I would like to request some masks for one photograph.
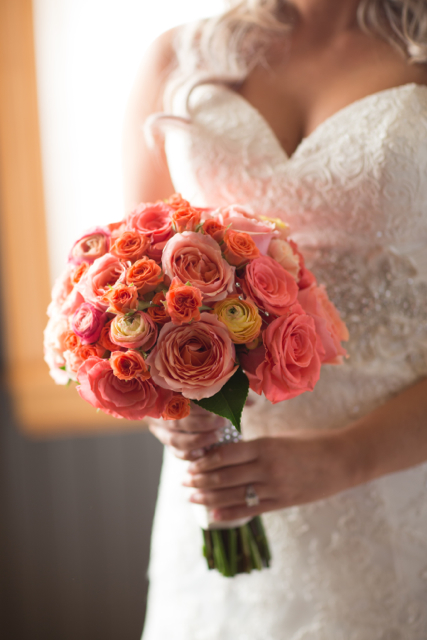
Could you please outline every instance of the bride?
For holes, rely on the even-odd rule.
[[[286,220],[318,281],[324,284],[350,330],[349,357],[341,367],[325,366],[315,391],[274,406],[254,394],[244,413],[244,441],[204,453],[203,448],[217,441],[218,419],[198,413],[179,423],[152,422],[151,430],[166,447],[152,542],[150,590],[144,640],[426,640],[427,634],[427,66],[427,2],[423,0],[235,0],[222,16],[165,34],[156,42],[144,64],[132,98],[126,130],[125,173],[129,209],[138,202],[166,198],[176,190],[196,205],[248,204],[257,213],[279,216]],[[200,552],[201,536],[189,502],[206,505],[216,521],[263,513],[274,557],[271,569],[227,579],[207,569]],[[163,130],[165,145],[154,155],[142,136],[142,124],[152,115],[152,130]],[[254,487],[260,504],[246,505],[247,486]]]

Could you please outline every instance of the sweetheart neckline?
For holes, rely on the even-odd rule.
[[[287,162],[291,162],[298,154],[301,149],[314,137],[320,133],[324,127],[329,125],[330,122],[346,113],[355,107],[376,98],[385,96],[389,94],[411,89],[415,90],[422,89],[427,91],[427,85],[413,82],[403,84],[377,91],[362,97],[337,110],[316,126],[307,136],[303,137],[292,154],[288,155],[270,124],[257,108],[252,105],[246,98],[228,86],[224,85],[214,85],[218,88],[223,89],[236,98],[241,104],[254,113],[263,124],[266,130],[268,130],[281,152]]]

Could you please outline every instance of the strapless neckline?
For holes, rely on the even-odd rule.
[[[271,138],[275,141],[284,160],[291,161],[299,155],[300,150],[304,148],[311,140],[318,137],[322,132],[324,128],[328,126],[337,119],[348,116],[349,112],[371,101],[380,98],[384,98],[388,99],[391,95],[404,91],[427,92],[427,85],[411,82],[400,85],[375,92],[362,97],[339,109],[325,119],[310,132],[307,136],[303,137],[293,153],[289,155],[285,150],[273,129],[269,123],[259,110],[250,103],[246,98],[229,87],[220,84],[221,89],[231,94],[231,99],[235,99],[241,104],[242,108],[246,108],[260,122]]]

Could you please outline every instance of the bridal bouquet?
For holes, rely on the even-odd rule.
[[[169,420],[182,419],[190,414],[191,401],[227,419],[238,431],[249,388],[275,404],[314,389],[323,363],[339,364],[346,353],[340,342],[348,339],[348,332],[322,285],[318,285],[294,242],[289,239],[289,227],[280,220],[256,216],[238,205],[215,209],[194,208],[177,194],[164,202],[141,204],[122,221],[88,230],[71,248],[66,270],[54,285],[45,335],[45,358],[55,382],[63,385],[75,380],[80,396],[95,407],[117,418],[140,420],[147,417]],[[229,575],[269,565],[270,555],[261,519],[256,518],[227,530],[204,530],[204,551],[209,566]]]

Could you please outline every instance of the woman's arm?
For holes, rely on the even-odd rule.
[[[324,498],[390,473],[400,471],[427,461],[427,378],[401,393],[373,412],[342,429],[317,431],[313,430],[270,438],[263,438],[217,448],[198,460],[191,463],[185,485],[196,488],[191,501],[204,504],[213,510],[215,518],[219,520],[231,520],[272,510],[310,502]],[[248,508],[245,503],[245,491],[248,484],[253,484],[261,503],[256,507]]]
[[[163,34],[152,44],[142,62],[131,94],[125,118],[123,140],[123,163],[125,208],[126,214],[140,202],[151,202],[169,197],[174,191],[167,165],[163,144],[158,144],[156,148],[150,149],[145,138],[143,129],[146,119],[152,114],[163,110],[162,95],[168,75],[174,66],[173,38],[175,34],[175,29]]]

